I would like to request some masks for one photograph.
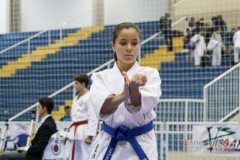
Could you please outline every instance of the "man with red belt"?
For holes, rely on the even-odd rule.
[[[93,137],[96,136],[97,129],[98,125],[98,120],[95,114],[93,107],[90,102],[89,99],[89,92],[87,88],[89,81],[88,76],[84,74],[80,74],[82,75],[77,75],[74,80],[76,89],[79,93],[74,99],[73,101],[71,114],[72,120],[73,122],[69,128],[69,130],[74,140],[73,142],[71,160],[83,160],[87,159],[90,153],[92,147]]]

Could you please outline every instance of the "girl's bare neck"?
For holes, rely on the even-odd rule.
[[[124,71],[126,72],[135,64],[125,64],[117,62],[117,65],[121,73]]]

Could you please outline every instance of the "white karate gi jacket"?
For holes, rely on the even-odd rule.
[[[194,65],[197,66],[201,64],[201,57],[203,57],[204,53],[204,52],[206,49],[206,44],[203,36],[199,34],[194,35],[191,39],[191,41],[195,42],[196,46],[194,50]]]
[[[236,32],[235,32],[233,37],[234,47],[234,48],[238,48],[236,47],[240,48],[240,30]]]
[[[86,92],[85,94],[78,99],[77,100],[77,96],[75,97],[73,101],[71,113],[72,121],[74,122],[78,122],[87,120],[88,124],[79,125],[77,128],[75,136],[74,133],[74,127],[70,128],[71,136],[75,141],[75,153],[74,158],[75,160],[79,160],[81,159],[86,160],[88,157],[92,148],[93,144],[87,144],[85,143],[85,139],[89,136],[96,136],[98,125],[98,120],[94,111],[94,109],[92,105],[89,100],[90,93]]]
[[[221,59],[222,55],[221,53],[223,44],[221,34],[220,34],[216,32],[214,32],[212,36],[212,38],[209,43],[208,45],[208,49],[211,50],[212,50],[212,66],[216,66],[216,65],[220,66],[221,64]]]
[[[233,37],[234,47],[234,62],[237,63],[239,62],[240,46],[240,30],[236,32],[235,33]]]
[[[145,67],[140,67],[137,62],[136,62],[132,68],[126,73],[131,80],[134,74],[143,74],[147,76],[147,82],[144,86],[140,87],[141,97],[141,106],[137,107],[129,107],[127,108],[124,104],[124,102],[119,105],[117,110],[113,114],[105,115],[100,115],[100,110],[106,98],[107,98],[115,94],[118,94],[122,92],[124,84],[124,79],[116,63],[114,65],[112,69],[109,69],[93,74],[92,79],[92,85],[90,91],[90,98],[95,108],[95,111],[98,117],[106,123],[109,127],[115,128],[121,125],[130,128],[130,129],[142,126],[147,124],[151,121],[155,119],[156,115],[153,109],[158,104],[161,93],[160,86],[161,82],[158,70],[153,68]],[[157,150],[156,139],[155,134],[153,129],[145,134],[135,137],[138,142],[147,156],[151,160],[157,160],[158,154]],[[110,142],[111,136],[103,131],[97,136],[92,152],[89,159],[94,160],[102,160],[104,156]],[[139,159],[132,146],[128,141],[122,141],[117,144],[111,160],[137,160]]]

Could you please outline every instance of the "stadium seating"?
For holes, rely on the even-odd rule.
[[[202,99],[203,97],[203,88],[205,84],[206,84],[225,71],[230,68],[231,64],[229,59],[232,57],[223,57],[222,64],[222,66],[216,67],[208,66],[195,69],[193,59],[189,60],[188,61],[187,56],[191,53],[187,52],[183,52],[181,53],[177,53],[175,57],[175,60],[171,62],[163,62],[161,66],[160,74],[162,81],[162,89],[163,93],[161,98],[166,99],[177,99],[181,98],[184,99],[188,98],[197,99]]]
[[[78,39],[77,42],[71,43],[63,40],[63,46],[59,46],[59,31],[50,31],[55,38],[49,47],[43,40],[48,38],[47,33],[45,33],[34,40],[32,48],[31,58],[34,58],[34,54],[41,48],[52,47],[54,44],[58,49],[46,54],[38,59],[39,57],[34,61],[17,69],[11,74],[4,77],[0,76],[0,102],[0,122],[14,115],[29,106],[37,102],[40,97],[49,95],[73,81],[73,76],[80,73],[87,73],[102,64],[113,58],[113,54],[110,46],[111,38],[111,32],[114,26],[110,25],[98,30],[89,36]],[[179,52],[183,49],[183,45],[176,46],[171,53],[166,50],[165,41],[162,39],[155,39],[142,46],[141,53],[141,61],[143,65],[151,66],[159,69],[159,71],[162,81],[162,98],[202,98],[202,91],[203,85],[207,83],[230,67],[227,63],[223,66],[214,68],[210,67],[195,69],[193,65],[193,60],[187,60],[186,56],[189,55],[189,51]],[[5,65],[21,61],[21,58],[26,58],[26,52],[16,52],[17,48],[0,55],[1,60],[0,65],[1,69]],[[159,22],[145,22],[143,23],[138,23],[143,35],[142,38],[144,40],[155,33]],[[70,88],[54,97],[56,107],[54,111],[57,115],[58,106],[63,106],[67,100],[72,100],[72,88]],[[3,38],[9,39],[15,37],[18,41],[27,38],[26,33],[18,33],[21,38],[17,39],[14,34],[6,34]],[[78,33],[79,29],[68,29],[63,33],[66,40],[70,36]],[[183,37],[177,37],[172,43],[183,43]],[[30,120],[30,113],[21,118],[21,120]],[[9,61],[7,55],[13,55],[14,58]],[[14,43],[11,40],[7,45]],[[5,48],[6,44],[5,46],[0,46],[0,48]],[[40,45],[37,43],[43,41]],[[19,62],[17,66],[22,65]],[[27,47],[26,46],[18,46],[20,47]],[[11,70],[9,67],[7,70]],[[34,33],[29,34],[33,35]]]
[[[0,47],[0,51],[1,51],[8,48],[9,47],[16,44],[17,43],[27,39],[30,38],[39,32],[18,32],[16,33],[4,34],[0,36],[0,40],[1,42]],[[45,32],[41,34],[35,38],[32,38],[30,42],[30,52],[34,51],[38,47],[45,46],[49,45],[48,39],[49,41],[49,34],[51,38],[50,43],[50,44],[54,43],[57,39],[58,41],[60,37],[59,32],[59,30],[52,30],[48,32]],[[1,54],[0,57],[4,57],[0,59],[0,66],[6,65],[7,62],[17,60],[21,55],[29,53],[28,52],[28,44],[29,43],[25,42],[14,48]],[[69,34],[74,33],[80,28],[75,28],[73,29],[69,29],[64,32],[62,36],[65,37]]]

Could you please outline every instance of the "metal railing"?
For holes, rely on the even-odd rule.
[[[204,117],[205,121],[218,121],[225,117],[239,106],[240,106],[240,63],[239,63],[228,70],[204,86],[204,98],[205,102],[204,107],[205,105],[204,112],[206,117]]]
[[[187,0],[175,0],[174,4],[173,2],[173,7],[176,7],[186,1]]]
[[[157,121],[161,121],[168,122],[166,121],[187,122],[195,122],[195,121],[199,122],[203,121],[204,113],[204,100],[202,99],[161,99],[160,98],[158,107],[155,108],[155,111],[158,116],[157,119]]]
[[[27,52],[30,58],[31,48],[31,40],[45,33],[46,32],[48,32],[48,45],[52,44],[51,43],[51,30],[43,30],[45,31],[41,31],[36,34],[32,36],[30,36],[30,37],[15,44],[7,48],[2,50],[1,52],[0,50],[0,54],[2,54],[17,47],[17,46],[21,45],[25,43],[27,43],[28,48]]]
[[[72,22],[76,21],[77,19],[81,18],[86,15],[90,13],[91,11],[92,13],[92,10],[88,10],[90,11],[85,12],[79,16],[76,17],[68,21],[64,22],[60,25],[60,30],[59,34],[60,38],[60,46],[62,46],[63,32],[64,27],[71,23]]]
[[[26,43],[28,44],[28,48],[27,52],[29,56],[31,52],[31,40],[45,33],[46,32],[48,32],[48,45],[52,44],[51,43],[51,30],[44,30],[42,31],[41,31],[28,38],[17,43],[0,51],[0,54],[2,54],[22,44]],[[68,21],[61,23],[59,31],[59,35],[61,44],[62,47],[63,31],[64,27],[74,21],[84,16],[90,12],[92,12],[90,11],[92,10],[88,11]]]

